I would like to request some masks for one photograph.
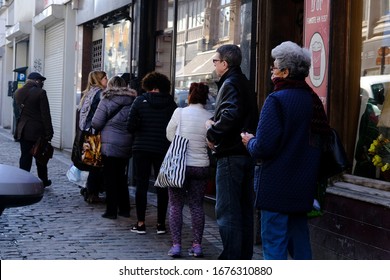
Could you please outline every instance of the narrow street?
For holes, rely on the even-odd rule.
[[[48,163],[49,177],[53,182],[52,186],[46,188],[43,199],[38,203],[29,206],[6,209],[0,219],[0,260],[167,260],[171,259],[167,254],[171,244],[170,234],[160,235],[155,234],[156,216],[156,197],[153,193],[149,193],[146,221],[147,235],[140,235],[130,232],[130,227],[136,220],[134,201],[135,188],[130,186],[130,196],[132,209],[130,218],[119,217],[115,220],[103,219],[101,215],[105,209],[105,204],[88,204],[84,200],[77,185],[69,182],[66,176],[66,172],[72,164],[69,153],[56,150],[54,156]],[[206,222],[203,241],[204,259],[209,260],[217,259],[221,249],[221,243],[217,225],[214,219],[206,216]],[[0,163],[17,167],[20,154],[18,143],[14,142],[9,130],[0,128]],[[182,259],[193,259],[193,257],[187,256],[186,251],[191,245],[190,220],[189,210],[186,206],[184,213],[183,246]],[[255,253],[253,259],[258,260],[262,258],[260,245],[255,245]],[[34,163],[31,172],[36,175],[36,167]]]

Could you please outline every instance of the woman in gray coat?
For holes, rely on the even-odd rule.
[[[101,132],[103,169],[104,183],[106,194],[106,211],[101,217],[112,219],[116,219],[117,215],[126,217],[130,217],[130,209],[129,194],[127,182],[127,167],[129,159],[131,156],[132,136],[127,130],[127,118],[132,104],[136,95],[136,91],[126,87],[126,83],[120,76],[115,76],[108,81],[107,88],[103,93],[102,98],[92,119],[92,127]]]

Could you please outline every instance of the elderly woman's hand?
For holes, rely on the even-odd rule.
[[[241,135],[243,144],[244,144],[246,148],[247,146],[247,145],[250,139],[251,139],[255,136],[254,135],[246,132],[242,132]]]
[[[211,128],[215,123],[214,121],[209,119],[209,120],[206,121],[205,126],[207,130]]]

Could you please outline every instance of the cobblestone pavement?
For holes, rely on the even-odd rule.
[[[55,150],[54,157],[48,162],[49,177],[53,182],[52,186],[46,188],[43,199],[38,203],[28,206],[6,209],[0,219],[0,259],[7,260],[125,260],[133,259],[142,260],[159,260],[172,259],[166,255],[171,245],[170,234],[160,235],[155,234],[156,214],[156,197],[154,193],[149,193],[146,219],[147,235],[140,235],[130,232],[130,225],[136,222],[134,202],[135,187],[130,186],[130,198],[132,207],[130,219],[120,217],[116,220],[103,219],[101,215],[105,209],[105,204],[87,204],[80,194],[80,188],[69,182],[66,176],[66,172],[71,165],[70,155],[66,152]],[[203,241],[205,259],[217,259],[222,247],[217,225],[213,218],[206,216],[206,222]],[[0,163],[14,166],[18,166],[20,152],[18,143],[14,141],[9,130],[0,128]],[[191,243],[191,233],[189,209],[185,207],[184,212],[183,243],[183,259],[194,259],[184,254]],[[260,246],[255,245],[255,253],[253,259],[262,259]],[[36,167],[34,162],[31,172],[36,176]]]

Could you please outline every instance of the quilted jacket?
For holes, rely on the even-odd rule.
[[[92,119],[92,127],[98,131],[101,131],[102,150],[102,154],[106,156],[121,158],[130,158],[132,153],[132,142],[133,138],[131,133],[127,129],[127,118],[132,104],[135,98],[136,91],[126,88],[112,88],[104,91],[95,113]]]
[[[170,143],[166,137],[166,129],[167,125],[170,120],[173,113],[177,106],[173,98],[170,94],[162,92],[146,92],[136,98],[131,108],[128,119],[128,131],[133,134],[134,139],[133,144],[133,151],[145,151],[160,154],[165,154],[169,147]]]

